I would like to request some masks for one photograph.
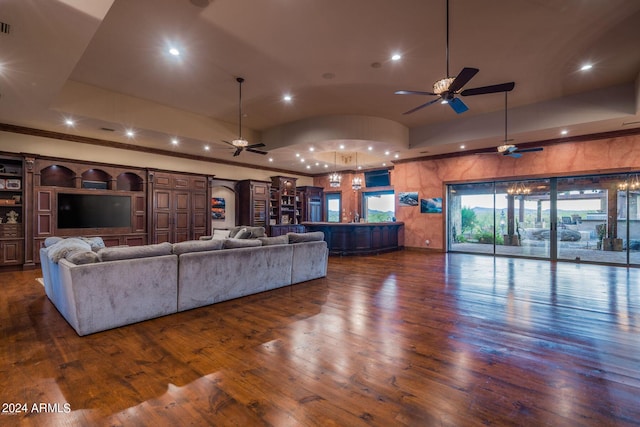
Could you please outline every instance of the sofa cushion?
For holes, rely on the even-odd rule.
[[[299,233],[295,233],[291,232],[287,233],[289,239],[289,243],[300,243],[314,241],[320,241],[324,240],[324,233],[321,231],[314,231],[316,232]]]
[[[67,253],[80,250],[83,251],[91,251],[91,247],[89,244],[78,238],[68,238],[60,241],[49,247],[47,253],[51,261],[56,262],[65,257]]]
[[[210,240],[184,241],[173,245],[173,253],[177,255],[190,252],[198,252],[205,251],[218,250],[222,249],[223,244],[223,240],[214,238]]]
[[[152,257],[172,254],[173,246],[171,243],[165,242],[164,243],[140,246],[122,247],[109,247],[101,249],[98,254],[101,261],[110,261],[140,258]]]
[[[93,251],[87,251],[78,250],[72,251],[67,253],[65,257],[66,260],[74,264],[79,265],[89,264],[93,263],[100,262],[100,260],[97,253]]]
[[[279,235],[281,236],[265,237],[259,237],[258,240],[262,241],[262,246],[278,245],[287,244],[289,243],[289,239],[287,235]]]
[[[227,249],[249,247],[261,246],[262,242],[257,239],[242,239],[231,238],[223,240],[223,249]]]

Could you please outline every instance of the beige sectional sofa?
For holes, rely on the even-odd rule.
[[[61,250],[60,242],[41,249],[40,255],[46,294],[67,321],[81,336],[145,320],[326,276],[329,249],[319,233],[291,233],[286,236],[266,237],[244,240],[229,238],[184,242],[172,245],[168,243],[135,247],[86,249],[79,244],[80,249]]]

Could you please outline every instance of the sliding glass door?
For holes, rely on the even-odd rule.
[[[640,266],[640,184],[639,173],[625,174],[604,175],[456,184],[449,185],[447,194],[448,250],[454,251],[563,260]]]

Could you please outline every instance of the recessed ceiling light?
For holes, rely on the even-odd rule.
[[[205,151],[209,151],[210,149],[209,145],[205,145],[204,148]]]
[[[368,150],[371,151],[373,150],[373,147],[372,146],[368,146]]]
[[[174,56],[180,56],[180,52],[177,48],[173,47],[169,48],[169,53]]]
[[[385,155],[389,155],[390,153],[387,149],[384,153]]]
[[[300,159],[301,163],[304,163],[306,161],[304,160],[306,159],[302,158]]]
[[[579,69],[582,71],[587,71],[593,68],[593,65],[591,64],[585,64]]]
[[[298,153],[295,154],[296,157],[300,157],[300,154]]]
[[[564,135],[568,134],[568,130],[565,129],[561,131],[561,134]]]
[[[288,94],[286,94],[283,96],[283,100],[286,102],[291,102],[292,100],[292,96]]]
[[[397,152],[394,156],[396,159],[400,157],[400,156]]]
[[[317,162],[316,161],[315,166],[319,166],[319,162]]]
[[[465,149],[465,145],[460,145],[460,149]]]
[[[274,160],[274,159],[270,157],[268,160],[269,162],[273,162]]]
[[[344,149],[345,148],[344,144],[340,144],[339,147],[339,149]]]
[[[396,53],[392,55],[391,58],[392,61],[398,61],[402,58],[401,54],[397,53]]]
[[[324,164],[324,168],[328,168],[328,164]]]
[[[383,161],[382,166],[386,166],[386,163],[384,162]]]
[[[135,132],[133,130],[129,129],[130,130],[126,130],[126,136],[130,138],[134,137],[135,136]]]
[[[312,166],[308,165],[307,164],[306,169],[310,169],[311,167]]]
[[[73,126],[75,125],[75,121],[74,120],[70,118],[66,118],[65,120],[65,124],[68,126]]]
[[[179,140],[176,138],[172,138],[171,142],[173,145],[177,145],[179,144]]]
[[[362,169],[362,166],[358,166],[357,169],[360,170]]]
[[[315,150],[315,148],[314,147],[310,147],[309,150],[310,152],[314,152]]]

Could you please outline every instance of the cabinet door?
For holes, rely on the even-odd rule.
[[[5,265],[15,265],[23,263],[23,242],[20,240],[12,241],[6,241],[0,242],[0,264]]]
[[[176,243],[189,240],[191,236],[190,229],[190,216],[191,212],[190,205],[190,193],[187,191],[176,191],[173,193],[174,201],[174,216],[175,220],[173,226],[173,234],[174,238],[172,243]]]
[[[192,195],[192,234],[191,238],[195,240],[207,233],[207,223],[209,219],[209,205],[207,195],[206,193],[194,192]]]
[[[154,219],[153,243],[162,243],[171,241],[172,227],[171,229],[172,217],[172,192],[169,190],[155,190],[153,199]]]

